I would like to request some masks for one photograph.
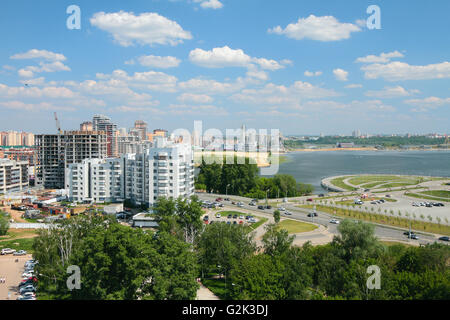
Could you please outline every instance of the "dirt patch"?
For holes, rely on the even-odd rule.
[[[18,289],[18,285],[22,278],[22,274],[24,270],[24,265],[26,261],[32,259],[32,255],[18,256],[9,255],[0,256],[0,278],[6,278],[6,283],[0,283],[0,300],[16,300],[19,295]],[[18,260],[18,262],[14,261]]]

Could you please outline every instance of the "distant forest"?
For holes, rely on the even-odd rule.
[[[410,146],[414,145],[418,146],[425,145],[441,145],[445,143],[445,138],[431,138],[426,136],[400,137],[373,137],[367,138],[345,137],[330,137],[322,137],[317,140],[286,140],[284,143],[286,148],[301,148],[305,144],[328,145],[334,145],[339,142],[353,142],[357,146],[376,146],[391,147]]]

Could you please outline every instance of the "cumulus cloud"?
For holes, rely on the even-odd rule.
[[[15,54],[9,58],[12,59],[21,60],[28,59],[43,59],[49,61],[64,61],[67,59],[64,55],[45,50],[32,49],[28,51],[28,52]]]
[[[307,71],[304,72],[304,75],[308,77],[315,77],[319,76],[323,74],[322,71],[311,72],[307,70]]]
[[[184,30],[178,23],[156,13],[143,13],[137,16],[130,12],[121,11],[113,13],[97,12],[90,20],[92,25],[111,34],[116,42],[123,46],[127,47],[137,43],[143,45],[153,45],[157,44],[164,45],[170,45],[174,46],[186,40],[192,39],[191,33]]]
[[[0,102],[0,106],[4,108],[18,110],[23,110],[27,111],[36,112],[48,110],[74,111],[76,110],[75,108],[71,107],[64,107],[56,106],[50,103],[45,102],[37,103],[25,103],[21,101],[8,101],[4,102]]]
[[[150,67],[166,69],[169,68],[178,67],[181,62],[182,61],[176,58],[177,57],[169,56],[163,57],[159,56],[150,55],[146,56],[142,56],[138,58],[139,63],[143,66]]]
[[[395,98],[409,96],[419,93],[419,91],[417,90],[408,90],[404,88],[401,86],[397,86],[395,87],[386,87],[385,86],[383,90],[376,91],[372,91],[372,90],[366,92],[365,95],[369,97],[384,98]]]
[[[362,63],[386,63],[390,62],[392,58],[403,58],[404,56],[403,54],[397,51],[393,51],[393,52],[386,53],[382,53],[378,56],[374,55],[370,55],[363,57],[361,57],[357,58],[355,62]]]
[[[183,94],[177,97],[177,100],[184,103],[188,102],[199,103],[211,103],[214,99],[208,95],[200,94],[183,93]]]
[[[53,61],[55,62],[47,63],[41,62],[40,61],[39,66],[28,66],[19,70],[17,74],[21,77],[30,78],[34,76],[36,72],[37,73],[47,72],[48,73],[52,72],[67,71],[71,71],[71,69],[70,68],[59,61]]]
[[[189,60],[196,65],[208,68],[238,67],[248,67],[252,65],[256,65],[265,70],[269,70],[273,71],[284,68],[284,65],[272,59],[260,58],[255,58],[248,55],[241,49],[233,49],[227,46],[222,47],[218,47],[211,50],[195,49],[190,52],[189,56]],[[288,60],[284,60],[285,65],[291,62]]]
[[[375,79],[382,78],[388,81],[415,80],[420,80],[439,79],[450,78],[450,62],[446,62],[421,66],[412,65],[402,62],[393,62],[386,64],[381,64],[377,63],[364,66],[360,69],[365,72],[365,79]]]
[[[194,0],[195,3],[200,3],[200,6],[205,9],[219,9],[223,7],[223,3],[222,3],[218,0]]]
[[[224,108],[211,105],[188,105],[182,104],[184,105],[171,104],[168,108],[171,114],[180,115],[192,115],[215,116],[225,116],[229,114]]]
[[[450,98],[441,98],[432,96],[427,98],[421,99],[412,99],[404,101],[405,104],[416,106],[416,108],[414,108],[410,111],[417,112],[427,112],[435,109],[442,106],[450,106]]]
[[[350,84],[346,86],[345,87],[345,88],[350,89],[358,88],[362,88],[363,86],[360,84]]]
[[[354,24],[350,23],[340,23],[334,16],[326,16],[318,17],[311,15],[306,18],[301,18],[295,23],[288,24],[284,29],[280,26],[269,29],[268,32],[280,35],[284,35],[290,38],[298,40],[307,39],[322,41],[337,41],[350,38],[352,32],[357,32],[361,31],[361,28]]]
[[[333,70],[333,74],[334,74],[336,79],[340,81],[348,81],[348,72],[342,69],[338,68]]]

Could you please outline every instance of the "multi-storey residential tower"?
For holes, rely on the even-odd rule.
[[[73,163],[80,163],[83,159],[97,158],[102,159],[107,157],[107,137],[105,132],[93,131],[67,131],[62,134],[48,134],[36,135],[37,160],[36,169],[36,183],[41,184],[46,188],[52,188],[61,189],[65,187],[64,180],[65,175],[64,171],[67,166]]]
[[[92,126],[94,131],[105,131],[107,138],[107,157],[118,157],[117,148],[117,140],[116,138],[118,134],[117,125],[113,123],[109,117],[102,115],[96,115],[93,117]]]
[[[28,161],[17,161],[5,159],[0,159],[0,193],[4,194],[8,192],[21,191],[29,186],[28,173]]]

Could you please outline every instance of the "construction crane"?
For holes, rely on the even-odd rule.
[[[58,130],[58,134],[61,135],[62,131],[61,133],[61,128],[60,123],[57,117],[57,113],[55,112],[54,111],[54,116],[56,124],[57,130]]]

